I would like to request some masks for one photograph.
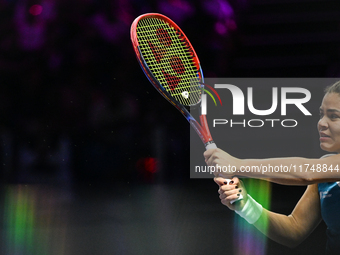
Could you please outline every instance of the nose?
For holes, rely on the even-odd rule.
[[[324,116],[319,120],[318,125],[318,130],[324,130],[328,128],[328,123],[325,116]]]

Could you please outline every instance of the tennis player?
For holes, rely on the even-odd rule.
[[[260,231],[276,242],[291,247],[295,247],[305,239],[323,219],[327,226],[327,239],[326,254],[340,254],[340,168],[340,124],[340,81],[333,85],[325,89],[325,94],[320,109],[320,119],[317,125],[320,136],[320,146],[323,150],[335,154],[328,154],[318,159],[309,159],[296,157],[288,158],[248,159],[238,159],[219,149],[207,150],[204,154],[207,165],[212,166],[226,166],[231,165],[236,167],[237,173],[216,173],[215,181],[220,187],[218,192],[222,203],[237,213]],[[234,177],[232,183],[227,184],[222,177],[229,178],[234,176],[256,178],[287,185],[309,185],[290,215],[284,215],[266,210],[247,193],[246,189],[240,180]],[[244,171],[246,166],[260,169],[264,165],[266,172],[250,171]],[[286,171],[290,165],[302,166],[303,171]],[[241,195],[245,198],[241,201],[233,204],[229,203]]]

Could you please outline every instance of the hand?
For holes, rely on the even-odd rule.
[[[235,172],[230,171],[230,172],[226,170],[234,169],[238,171],[240,163],[240,159],[236,158],[232,156],[226,152],[218,148],[216,149],[210,149],[205,151],[204,153],[205,161],[208,166],[214,166],[216,170],[214,173],[215,176],[222,176],[222,177],[231,179],[231,177],[235,175]],[[217,171],[218,167],[221,167],[221,171]]]
[[[229,209],[234,210],[241,211],[247,201],[248,197],[247,196],[247,192],[243,184],[243,182],[236,177],[234,177],[230,183],[226,185],[225,179],[220,177],[215,177],[214,180],[219,186],[220,187],[218,191],[219,195],[220,194],[219,198],[221,199],[221,203],[229,208]],[[231,202],[232,201],[238,198],[239,197],[238,193],[243,195],[243,199],[235,202],[232,205]]]

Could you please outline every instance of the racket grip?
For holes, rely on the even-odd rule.
[[[213,142],[212,142],[207,145],[206,146],[206,150],[211,149],[217,148],[216,144]],[[237,201],[242,200],[243,198],[242,194],[240,194],[240,196],[236,199],[231,201],[230,203],[232,204]],[[227,182],[227,184],[231,184],[229,183],[233,180],[229,179],[225,179],[225,182]],[[222,177],[223,178],[220,174],[219,177]]]

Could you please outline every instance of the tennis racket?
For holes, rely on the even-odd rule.
[[[199,60],[195,51],[188,39],[180,28],[170,19],[162,14],[154,13],[147,13],[136,18],[132,24],[131,29],[131,38],[134,50],[138,61],[145,74],[151,83],[163,96],[168,101],[179,110],[188,121],[200,137],[206,149],[217,148],[210,133],[205,113],[200,115],[200,123],[190,114],[186,107],[196,106],[200,105],[204,94],[203,75]],[[232,180],[227,179],[227,184]]]

